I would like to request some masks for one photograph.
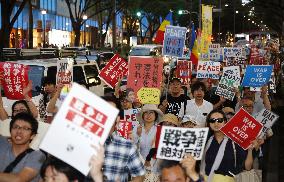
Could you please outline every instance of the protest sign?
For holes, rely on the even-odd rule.
[[[27,86],[29,82],[28,77],[28,73],[29,67],[24,65],[15,63],[7,62],[4,62],[0,63],[0,72],[2,72],[3,77],[2,82],[2,86],[4,90],[5,95],[8,99],[17,100],[24,99],[23,92],[23,88]],[[29,94],[31,98],[31,93],[29,93]]]
[[[279,117],[279,116],[271,111],[270,111],[266,109],[262,109],[258,114],[256,117],[256,120],[263,124],[263,126],[260,136],[262,138],[264,137],[268,129],[270,129],[275,122],[276,122]]]
[[[262,128],[262,124],[260,123],[256,120],[248,113],[242,108],[240,108],[240,109],[224,126],[219,130],[223,132],[223,133],[234,141],[245,150],[249,147],[252,141],[255,140]]]
[[[235,88],[239,86],[241,78],[240,75],[240,71],[238,66],[233,66],[231,67],[224,67],[223,72],[223,74],[218,86],[215,92],[215,94],[223,97],[229,100],[233,101],[235,94]]]
[[[138,99],[142,104],[160,104],[160,91],[161,93],[160,89],[156,88],[146,88],[142,87],[137,93]]]
[[[132,122],[126,121],[121,120],[117,125],[116,132],[117,130],[118,135],[126,139],[129,139],[129,132],[132,131]]]
[[[240,47],[225,47],[223,48],[224,56],[227,57],[242,57],[242,48]]]
[[[209,47],[209,60],[212,61],[221,61],[220,57],[221,59],[222,50],[220,46],[220,44],[210,44]]]
[[[201,160],[205,145],[208,132],[209,128],[187,128],[173,127],[163,126],[162,129],[159,141],[159,144],[157,154],[157,158],[170,160],[174,160],[181,161],[186,153],[190,153],[197,160]]]
[[[119,111],[110,104],[81,86],[75,83],[73,83],[70,91],[59,110],[49,128],[43,140],[40,145],[40,149],[41,149],[71,165],[85,175],[87,175],[90,169],[89,162],[90,158],[95,152],[94,148],[91,145],[103,144],[108,136],[111,128],[113,125]],[[57,137],[59,133],[61,137]]]
[[[133,56],[128,59],[130,59],[129,68],[129,73],[127,83],[127,88],[132,88],[137,96],[137,93],[139,89],[143,87],[150,88],[156,88],[160,89],[161,84],[162,80],[163,64],[163,59],[160,57],[139,57]]]
[[[132,109],[124,110],[124,119],[125,121],[129,121],[133,123],[132,124],[133,128],[138,126],[139,122],[137,118],[137,114],[140,112],[141,108],[134,108],[136,109]]]
[[[177,63],[176,71],[177,75],[177,78],[181,78],[180,79],[183,85],[186,85],[190,83],[191,76],[192,72],[192,62],[190,61],[182,60],[178,60]]]
[[[185,44],[186,33],[187,31],[186,27],[182,27],[167,25],[165,31],[164,35],[163,50],[162,50],[164,57],[165,55],[169,56],[178,57],[183,57],[184,48]]]
[[[237,66],[241,65],[241,66],[245,65],[246,62],[244,61],[246,61],[245,58],[239,57],[226,57],[225,60],[227,66]]]
[[[62,59],[57,61],[57,67],[56,80],[56,84],[65,84],[67,85],[72,83],[73,81],[73,60],[68,58],[66,59]]]
[[[273,76],[272,75],[268,83],[268,89],[270,93],[276,93],[276,92],[275,77]]]
[[[196,78],[206,78],[219,79],[220,67],[221,67],[220,62],[208,61],[199,61],[198,63],[197,70],[197,74]]]
[[[267,83],[268,83],[269,79],[270,79],[273,68],[272,65],[248,65],[246,68],[245,75],[242,82],[242,86],[255,87],[261,87]]]
[[[124,76],[127,75],[128,69],[128,63],[121,57],[117,54],[115,54],[101,71],[100,70],[99,77],[103,80],[112,88],[114,88],[117,83],[120,76]]]

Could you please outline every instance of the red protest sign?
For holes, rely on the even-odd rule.
[[[137,95],[138,90],[143,87],[148,88],[156,88],[160,89],[161,84],[162,80],[163,62],[162,58],[158,57],[138,57],[132,56],[134,57],[130,57],[128,81],[127,82],[127,88],[132,88]]]
[[[66,59],[62,60],[58,60],[57,62],[57,66],[56,83],[59,84],[64,84],[68,85],[72,83],[73,81],[73,60],[69,59]]]
[[[5,94],[5,95],[8,99],[17,100],[24,99],[23,93],[23,89],[28,83],[28,71],[29,67],[21,64],[14,63],[8,62],[4,62],[6,63],[0,63],[0,73],[1,71],[3,75],[2,84]],[[31,92],[29,95],[31,96]]]
[[[118,81],[119,77],[120,76],[122,75],[123,76],[127,74],[128,70],[128,63],[122,58],[117,54],[115,54],[110,60],[106,66],[102,69],[99,75],[99,77],[105,81],[110,87],[114,88]]]
[[[132,129],[132,122],[121,120],[118,124],[117,128],[117,132],[119,135],[120,136],[126,139],[129,139],[129,131],[133,130]]]
[[[181,79],[183,85],[186,85],[190,83],[190,80],[192,72],[192,62],[190,61],[183,60],[179,60],[177,63],[177,77]]]
[[[235,114],[228,123],[220,129],[223,133],[234,141],[244,149],[246,150],[249,146],[253,140],[255,140],[262,128],[263,127],[261,123],[260,123],[242,108],[241,108],[238,113]]]

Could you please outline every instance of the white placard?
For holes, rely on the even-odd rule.
[[[264,137],[268,129],[272,127],[272,125],[276,122],[279,117],[279,116],[271,111],[270,111],[266,109],[262,109],[258,114],[256,117],[256,120],[263,124],[263,126],[260,136],[261,138]]]
[[[40,145],[41,149],[62,160],[77,169],[85,175],[87,175],[90,169],[89,165],[89,161],[91,157],[95,152],[94,148],[91,145],[103,144],[108,136],[111,128],[117,116],[119,111],[111,105],[102,99],[78,84],[74,83],[69,94],[65,99],[60,109],[56,115],[48,131]]]
[[[209,128],[185,128],[175,127],[163,126],[161,132],[157,154],[157,158],[171,160],[181,161],[186,153],[191,153],[191,155],[193,155],[196,160],[201,160],[205,145]]]
[[[197,75],[196,78],[206,78],[219,79],[220,76],[219,75],[221,67],[220,62],[208,61],[198,61],[197,71]]]

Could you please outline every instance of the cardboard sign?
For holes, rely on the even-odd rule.
[[[262,124],[260,123],[256,120],[248,113],[242,108],[220,129],[224,134],[230,138],[245,150],[249,147],[252,141],[255,140],[262,128]]]
[[[208,61],[199,61],[198,63],[197,70],[197,74],[196,78],[204,78],[219,79],[220,67],[221,67],[220,62]]]
[[[0,65],[0,71],[3,76],[2,83],[1,83],[4,90],[5,95],[8,99],[15,100],[19,100],[24,99],[23,93],[23,89],[28,83],[28,73],[29,67],[24,65],[15,63],[7,62],[1,62]],[[31,98],[31,93],[29,93],[29,94]]]
[[[191,76],[192,72],[192,62],[190,61],[182,60],[178,60],[177,63],[176,71],[177,75],[177,78],[181,78],[180,79],[183,85],[186,85],[190,83]]]
[[[173,127],[163,126],[162,128],[161,135],[159,140],[159,144],[157,154],[157,158],[171,160],[181,161],[186,153],[191,153],[189,154],[193,155],[196,160],[201,160],[206,141],[207,136],[209,128],[187,128]]]
[[[103,144],[108,136],[111,128],[113,125],[119,111],[110,104],[78,84],[74,83],[69,94],[64,101],[49,128],[40,146],[41,149],[62,160],[77,169],[85,175],[87,175],[90,169],[89,162],[90,158],[95,152],[94,148],[91,145]],[[57,137],[59,133],[61,137]]]
[[[114,88],[117,83],[120,76],[124,76],[127,75],[128,69],[128,63],[121,57],[117,54],[115,54],[101,71],[100,70],[99,77],[103,80],[112,88]]]
[[[187,31],[186,27],[181,27],[168,25],[166,27],[164,35],[163,50],[162,49],[163,55],[164,55],[176,57],[183,57],[184,48],[185,44],[186,33]]]
[[[221,59],[222,49],[220,48],[220,44],[210,44],[209,47],[209,60],[212,61],[221,61],[220,57]]]
[[[138,90],[137,94],[139,101],[143,104],[160,104],[160,91],[161,93],[160,89],[156,88],[144,88],[144,87]]]
[[[132,122],[126,121],[121,121],[117,124],[117,128],[116,130],[119,136],[120,136],[126,139],[129,139],[129,131],[133,130],[132,129]]]
[[[134,57],[130,57],[129,69],[129,73],[127,83],[127,88],[132,88],[137,96],[137,91],[138,93],[139,89],[143,87],[148,88],[156,88],[160,89],[161,84],[162,80],[163,64],[163,59],[159,57],[140,57],[132,56]]]
[[[235,88],[239,86],[241,78],[240,76],[240,72],[239,67],[224,67],[223,74],[218,86],[215,92],[215,94],[223,97],[229,100],[233,101],[235,94]]]
[[[266,109],[264,109],[260,111],[256,117],[256,120],[263,124],[263,128],[261,133],[260,136],[261,138],[264,137],[268,129],[271,128],[274,123],[278,120],[279,116],[276,114]]]
[[[259,66],[252,65],[248,65],[246,68],[245,75],[243,79],[242,86],[255,87],[261,87],[267,83],[268,83],[269,79],[270,79],[273,68],[272,65],[257,65]]]
[[[71,84],[73,81],[73,60],[68,58],[66,59],[58,60],[57,63],[57,69],[56,80],[56,84]]]

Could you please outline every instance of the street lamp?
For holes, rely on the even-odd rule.
[[[47,12],[47,11],[43,9],[41,12],[41,13],[43,16],[43,47],[47,46],[46,45],[46,40],[45,33],[46,29],[45,31],[46,27],[45,16]]]
[[[83,29],[84,27],[84,47],[86,44],[86,28],[85,23],[88,18],[87,15],[83,15],[83,17],[82,17],[84,21],[85,21],[83,27],[84,25]]]

